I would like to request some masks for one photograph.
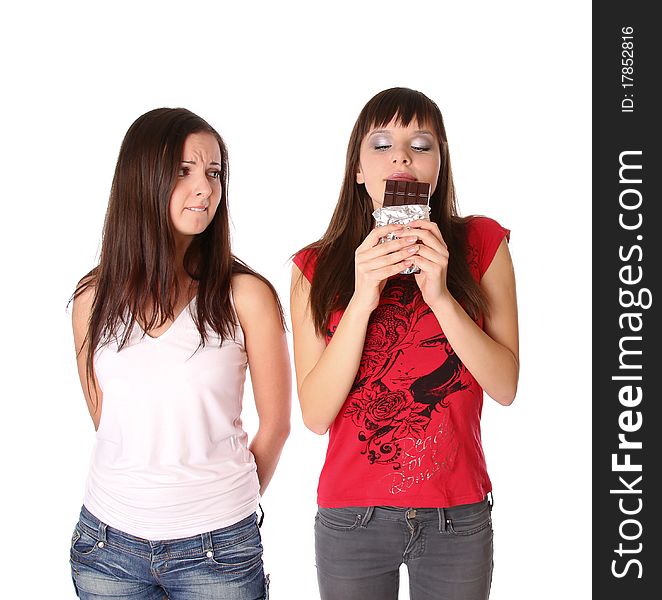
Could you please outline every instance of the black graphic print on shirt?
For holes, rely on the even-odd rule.
[[[471,376],[453,351],[430,308],[425,304],[413,276],[399,276],[388,281],[382,294],[382,300],[370,317],[362,359],[342,417],[351,420],[356,427],[358,439],[363,445],[362,453],[371,464],[390,465],[396,472],[412,455],[412,447],[423,444],[433,436],[435,448],[444,448],[443,456],[430,457],[438,467],[452,460],[455,452],[453,430],[447,412],[435,420],[434,428],[429,426],[436,413],[445,411],[452,401],[452,395],[468,388],[471,383]],[[330,338],[333,334],[334,328],[326,334]]]

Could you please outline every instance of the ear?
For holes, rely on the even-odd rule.
[[[359,166],[358,170],[356,174],[356,180],[357,184],[365,184],[365,179],[360,166]]]

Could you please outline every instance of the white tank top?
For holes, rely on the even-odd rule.
[[[241,327],[236,325],[234,338],[219,345],[219,337],[210,330],[205,347],[200,346],[200,337],[191,315],[196,303],[195,298],[159,338],[150,338],[136,323],[127,346],[118,352],[116,341],[97,349],[94,359],[95,370],[103,396],[102,412],[87,482],[84,504],[91,513],[110,526],[147,540],[168,540],[196,535],[235,523],[256,511],[259,489],[255,461],[247,446],[247,439],[240,417],[247,360]]]

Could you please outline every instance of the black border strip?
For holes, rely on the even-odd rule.
[[[593,221],[592,225],[593,257],[593,405],[593,598],[631,600],[662,597],[662,530],[661,526],[662,500],[653,491],[662,481],[662,422],[661,414],[662,332],[659,320],[662,292],[660,288],[662,221],[658,218],[662,195],[659,176],[662,172],[662,105],[661,94],[662,32],[652,13],[653,2],[631,1],[593,3]],[[573,528],[566,519],[570,549]],[[580,513],[574,527],[580,531],[583,522]]]

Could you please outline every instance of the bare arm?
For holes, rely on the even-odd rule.
[[[370,313],[357,307],[350,302],[328,346],[325,342],[315,331],[308,305],[310,285],[297,267],[293,265],[291,293],[291,309],[297,389],[304,422],[309,429],[321,435],[327,431],[346,399],[359,367]]]
[[[275,471],[281,452],[290,430],[291,392],[291,370],[286,339],[275,298],[266,284],[252,275],[242,274],[233,277],[232,284],[236,310],[244,335],[248,362],[259,421],[259,427],[250,444],[250,449],[255,458],[261,494],[265,491]]]
[[[92,381],[90,381],[88,386],[86,361],[87,357],[87,344],[86,339],[95,291],[93,287],[89,287],[73,301],[72,316],[72,322],[78,372],[80,381],[89,412],[94,424],[95,430],[98,429],[101,416],[103,396],[95,374]]]
[[[297,389],[304,422],[309,429],[318,434],[324,434],[336,417],[348,395],[359,367],[370,315],[379,302],[379,296],[387,278],[397,273],[410,264],[407,260],[412,253],[407,250],[416,243],[416,238],[400,239],[380,245],[377,241],[387,233],[400,231],[403,227],[390,225],[373,230],[356,251],[356,272],[355,291],[328,345],[315,331],[309,308],[310,285],[297,267],[293,266],[291,288],[291,309]]]

